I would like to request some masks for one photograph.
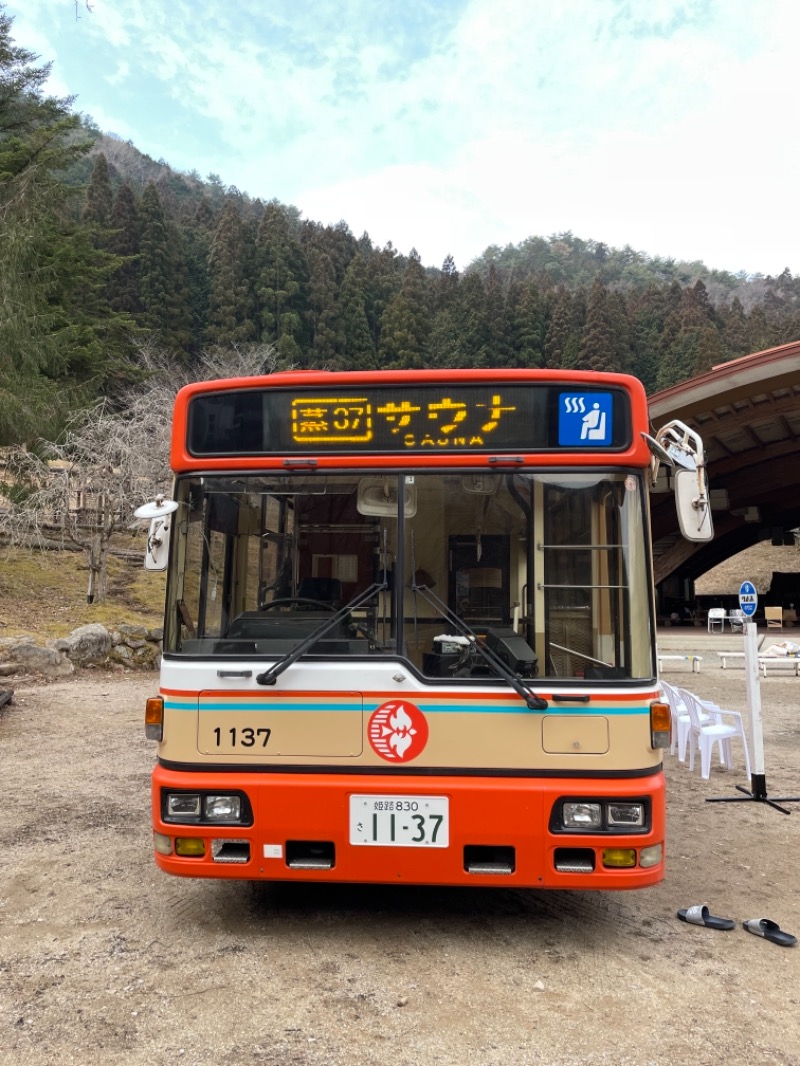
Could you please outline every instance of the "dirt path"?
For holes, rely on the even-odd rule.
[[[800,894],[797,889],[800,803],[788,817],[758,803],[708,804],[706,796],[733,795],[745,773],[715,770],[707,783],[669,757],[669,873],[663,885],[642,892],[610,894],[333,886],[285,886],[175,880],[157,871],[150,856],[148,782],[154,748],[142,738],[142,702],[156,687],[155,678],[88,674],[55,684],[17,683],[14,702],[0,710],[0,920],[0,1064],[92,1064],[228,1066],[354,1064],[595,1066],[800,1064],[800,948],[784,950],[742,931],[740,919],[768,916],[800,936]],[[771,795],[800,795],[800,678],[771,677],[762,683],[767,778]],[[712,667],[695,676],[678,667],[664,675],[738,710],[746,710],[743,672]],[[713,932],[676,921],[675,909],[706,900],[715,914],[737,918],[735,932]]]

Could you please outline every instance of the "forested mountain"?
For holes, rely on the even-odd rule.
[[[391,245],[376,248],[366,233],[357,239],[344,221],[329,227],[303,218],[296,207],[255,199],[210,175],[180,174],[140,153],[134,146],[86,127],[67,100],[45,97],[42,90],[49,68],[12,43],[12,21],[0,11],[0,445],[54,433],[71,410],[128,382],[136,373],[136,351],[143,340],[190,364],[206,348],[254,342],[274,344],[283,365],[345,369],[488,366],[561,367],[632,371],[654,392],[723,361],[800,337],[800,277],[750,278],[708,270],[702,263],[679,263],[562,234],[530,238],[515,246],[492,247],[461,273],[449,256],[440,268],[425,267],[414,249],[404,256]]]

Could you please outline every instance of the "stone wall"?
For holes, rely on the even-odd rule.
[[[156,671],[160,664],[163,630],[122,623],[109,631],[98,622],[76,628],[68,637],[41,642],[32,636],[0,638],[0,678],[31,673],[55,677],[65,676],[74,673],[76,667],[130,668]]]

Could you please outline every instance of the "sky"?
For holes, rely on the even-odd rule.
[[[13,21],[12,40],[53,64],[48,93],[75,96],[74,107],[101,127],[179,171],[212,174],[250,196],[294,205],[304,218],[330,225],[344,220],[353,233],[407,254],[415,247],[426,266],[438,266],[451,254],[461,270],[492,245],[519,244],[529,237],[562,232],[655,256],[702,261],[711,268],[754,274],[800,273],[800,95],[797,78],[798,0],[366,0],[0,0]]]

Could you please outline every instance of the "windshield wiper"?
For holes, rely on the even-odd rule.
[[[480,654],[496,673],[503,677],[522,698],[531,710],[544,710],[548,708],[548,703],[524,684],[519,676],[513,673],[498,655],[478,640],[477,634],[425,585],[418,585],[412,581],[411,588],[414,593],[418,592],[428,603],[439,611],[448,623],[458,629],[461,634],[469,639],[473,648]]]
[[[387,590],[389,584],[385,581],[374,583],[348,603],[340,608],[299,643],[292,652],[288,653],[267,670],[256,676],[256,682],[261,685],[274,685],[278,677],[326,634],[340,624],[348,615],[351,610],[360,606],[374,595]]]

